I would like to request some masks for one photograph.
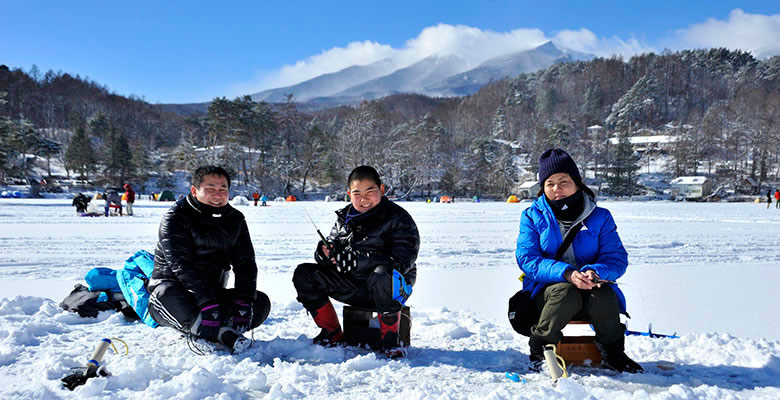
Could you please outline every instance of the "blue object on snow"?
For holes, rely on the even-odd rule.
[[[142,274],[150,278],[154,267],[154,258],[152,254],[145,250],[139,250],[132,256],[125,261],[124,268],[126,270],[134,271]]]
[[[108,301],[108,295],[103,291],[99,294],[97,299],[96,302],[101,303],[99,302],[104,302]]]
[[[90,291],[96,291],[107,290],[113,293],[117,293],[121,291],[117,282],[116,275],[117,271],[109,268],[96,267],[87,272],[85,276],[85,280]]]
[[[649,331],[648,332],[644,332],[632,331],[628,330],[625,332],[626,336],[645,336],[653,338],[678,338],[680,337],[676,335],[676,331],[675,333],[670,335],[664,334],[660,334]]]
[[[632,331],[627,329],[625,332],[625,336],[645,336],[653,338],[680,338],[676,334],[676,332],[670,335],[664,334],[660,334],[652,332],[652,323],[649,323],[647,332]]]
[[[21,192],[17,191],[14,191],[12,194],[13,198],[21,198],[23,197]]]
[[[525,378],[521,378],[519,374],[512,372],[506,372],[505,374],[506,378],[507,378],[515,382],[522,383],[527,383],[527,381]]]
[[[393,299],[404,305],[407,300],[412,293],[412,285],[408,284],[405,280],[404,276],[400,274],[397,270],[393,270]]]
[[[146,288],[146,282],[151,276],[154,264],[154,258],[147,250],[139,250],[132,256],[125,261],[124,269],[116,272],[116,280],[126,300],[145,324],[153,328],[157,328],[158,324],[151,316],[148,309],[150,294]]]

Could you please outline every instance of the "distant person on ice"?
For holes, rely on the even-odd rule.
[[[90,200],[88,197],[81,193],[78,193],[74,198],[72,202],[72,205],[76,207],[77,214],[78,213],[84,213],[87,211],[87,207]]]
[[[557,343],[562,337],[561,329],[571,320],[582,319],[590,321],[594,328],[596,345],[603,357],[603,366],[622,372],[642,372],[643,368],[624,353],[625,327],[620,323],[619,313],[626,313],[625,298],[616,284],[598,283],[602,280],[615,281],[625,273],[628,263],[627,253],[618,235],[615,223],[609,211],[596,205],[594,193],[584,184],[574,160],[563,149],[549,149],[540,156],[539,175],[540,191],[536,200],[522,214],[516,252],[517,262],[524,274],[523,291],[528,291],[539,313],[538,321],[531,326],[529,338],[531,370],[540,370],[544,362],[543,349],[545,345]],[[565,248],[561,249],[569,235],[574,235]]]
[[[767,192],[767,209],[769,208],[772,202],[772,193],[770,188]]]
[[[105,215],[107,218],[110,214],[110,209],[112,204],[118,206],[119,215],[121,216],[122,214],[121,197],[116,190],[110,189],[105,195]]]
[[[314,321],[321,331],[313,340],[316,344],[328,346],[339,345],[343,338],[343,333],[330,298],[355,306],[374,309],[378,312],[383,349],[388,356],[394,357],[402,355],[399,343],[400,312],[411,291],[416,279],[416,261],[420,241],[416,224],[407,212],[384,196],[385,189],[376,170],[369,166],[359,166],[351,172],[347,181],[351,204],[336,212],[337,220],[327,239],[327,243],[318,242],[314,257],[317,262],[298,265],[294,273],[293,282],[297,292],[297,298],[313,317]]]
[[[254,201],[254,206],[257,206],[260,198],[260,196],[257,190],[255,190],[252,195],[252,197]]]
[[[776,189],[774,196],[775,200],[776,208],[780,208],[780,189]]]
[[[270,299],[263,293],[256,290],[257,270],[254,251],[244,215],[229,204],[230,175],[223,168],[215,166],[204,166],[194,171],[191,184],[191,192],[172,206],[163,217],[159,230],[159,241],[156,247],[154,268],[148,287],[150,294],[150,314],[159,324],[174,328],[186,334],[222,344],[235,353],[245,350],[251,343],[242,333],[259,326],[266,318],[270,310]],[[226,289],[228,272],[232,268],[235,275],[235,289]]]
[[[133,213],[133,206],[135,199],[136,194],[132,189],[130,184],[125,184],[124,186],[126,199],[126,203],[127,215],[132,217]]]

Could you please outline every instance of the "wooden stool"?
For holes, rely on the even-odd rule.
[[[596,347],[594,342],[595,336],[564,336],[557,344],[557,354],[565,360],[568,365],[587,365],[586,360],[590,360],[589,364],[594,366],[600,364],[602,360],[602,356]],[[587,321],[570,321],[569,324],[574,325],[591,324]]]
[[[378,317],[376,311],[372,309],[362,308],[345,305],[343,309],[343,320],[344,342],[349,345],[362,347],[367,346],[377,349],[381,347],[381,341]],[[401,311],[399,331],[399,346],[404,347],[409,347],[410,343],[410,332],[411,324],[410,309],[408,306],[404,306]]]

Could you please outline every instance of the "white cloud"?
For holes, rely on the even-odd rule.
[[[764,58],[780,54],[780,14],[769,15],[749,14],[740,9],[733,9],[726,21],[710,19],[704,22],[692,25],[685,29],[681,29],[676,32],[680,48],[700,48],[723,47],[731,49],[738,49],[751,52],[755,57]]]
[[[252,83],[241,83],[234,85],[232,92],[235,96],[258,92],[265,89],[288,86],[328,73],[336,72],[353,65],[366,65],[381,60],[393,57],[399,52],[390,46],[370,41],[352,42],[345,47],[335,47],[290,65],[285,65],[275,71],[258,71]]]
[[[626,57],[645,52],[657,52],[658,50],[633,38],[599,37],[586,28],[559,31],[550,37],[536,28],[518,29],[506,32],[498,32],[461,25],[438,24],[423,29],[417,37],[407,40],[402,48],[397,49],[392,46],[371,41],[351,42],[345,47],[335,47],[290,65],[286,65],[272,71],[259,71],[252,82],[235,84],[232,91],[235,95],[259,92],[266,89],[292,85],[326,73],[332,73],[353,65],[365,65],[388,58],[398,69],[432,55],[460,54],[470,60],[474,66],[486,59],[508,53],[531,49],[551,39],[558,47],[589,53],[604,57],[619,55]],[[740,9],[734,9],[726,21],[711,19],[676,31],[666,46],[674,49],[722,47],[751,51],[756,57],[762,58],[780,54],[780,15],[763,15],[746,13]]]
[[[617,54],[626,56],[651,50],[633,39],[625,41],[616,37],[608,38],[600,38],[587,29],[561,31],[551,38],[538,29],[517,29],[506,32],[498,32],[461,25],[438,24],[423,29],[418,36],[406,41],[402,48],[396,49],[391,46],[369,41],[351,43],[344,47],[336,47],[291,65],[282,66],[279,70],[259,72],[252,83],[235,84],[233,92],[237,95],[258,92],[265,89],[287,86],[313,78],[322,74],[335,72],[352,65],[365,65],[384,59],[390,59],[397,68],[404,67],[431,55],[459,54],[470,60],[474,66],[492,57],[533,48],[551,40],[558,46],[603,56]]]
[[[637,54],[655,51],[653,48],[643,45],[637,40],[633,38],[626,40],[621,39],[615,36],[608,38],[600,38],[587,29],[583,28],[578,30],[564,30],[557,33],[552,40],[557,47],[594,54],[603,57],[609,57],[613,55],[619,55],[627,57]]]
[[[412,62],[416,61],[434,54],[459,54],[471,60],[475,63],[479,63],[489,58],[513,52],[531,49],[542,44],[548,40],[542,31],[535,29],[519,29],[506,32],[497,32],[460,25],[439,24],[435,26],[425,28],[417,37],[407,41],[405,48],[401,50],[401,55]]]

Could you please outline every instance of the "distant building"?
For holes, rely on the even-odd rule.
[[[649,151],[665,151],[673,145],[678,140],[678,136],[666,135],[654,135],[650,136],[634,136],[629,138],[629,141],[635,151],[642,153]],[[611,145],[617,145],[619,142],[619,138],[613,137],[609,139]]]
[[[701,176],[684,176],[682,177],[677,177],[670,182],[670,188],[672,196],[675,197],[698,198],[706,196],[712,193],[712,186],[711,182],[707,177]]]
[[[537,194],[540,188],[538,181],[527,181],[523,183],[518,187],[518,196],[522,199],[527,199],[536,197]]]
[[[750,194],[754,195],[759,193],[760,188],[758,184],[753,178],[749,177],[745,177],[737,182],[735,186],[735,192],[742,194]]]
[[[598,136],[604,133],[604,129],[602,126],[598,125],[593,125],[586,128],[589,135],[594,136]]]

